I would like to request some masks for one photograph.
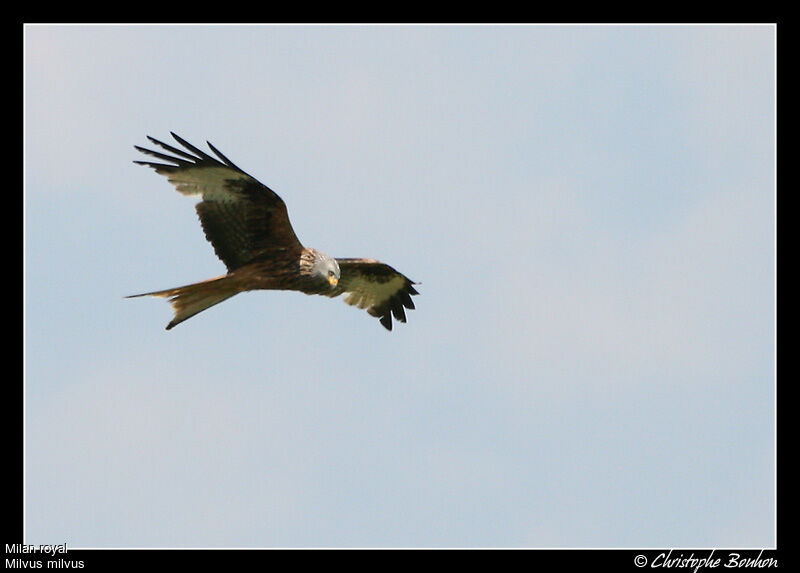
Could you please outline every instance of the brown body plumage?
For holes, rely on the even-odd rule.
[[[405,309],[415,308],[410,296],[418,294],[410,280],[386,264],[370,259],[335,259],[319,251],[303,246],[295,235],[283,200],[270,189],[237,167],[209,143],[217,159],[196,148],[173,133],[173,137],[190,152],[184,151],[149,137],[151,141],[173,155],[137,147],[139,151],[167,162],[136,161],[167,177],[177,190],[186,195],[199,195],[202,199],[196,207],[205,235],[229,271],[226,275],[186,286],[132,296],[155,296],[168,298],[174,311],[173,320],[167,325],[169,329],[200,312],[241,292],[252,290],[291,290],[334,297],[344,294],[347,303],[358,307],[379,318],[384,327],[391,331],[393,317],[401,322],[406,322]]]

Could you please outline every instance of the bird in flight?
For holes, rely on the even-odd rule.
[[[411,296],[418,294],[413,282],[387,264],[372,259],[354,258],[335,258],[301,244],[290,223],[285,203],[274,191],[240,169],[207,141],[213,157],[171,132],[173,137],[185,150],[167,144],[148,136],[149,140],[167,153],[134,146],[138,151],[164,162],[133,161],[152,168],[170,182],[181,194],[201,197],[196,208],[206,238],[228,270],[225,275],[185,286],[126,297],[154,296],[168,298],[175,316],[166,326],[167,330],[208,308],[242,292],[254,290],[291,290],[332,297],[343,295],[345,303],[365,310],[380,321],[387,330],[392,330],[392,317],[406,323],[405,309],[415,309]]]

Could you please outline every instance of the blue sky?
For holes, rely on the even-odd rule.
[[[767,26],[41,26],[25,27],[25,542],[68,543],[70,547],[552,547],[774,546],[775,540],[775,27]],[[125,295],[182,285],[224,273],[196,219],[192,203],[150,170],[132,164],[148,135],[166,139],[172,130],[200,147],[207,141],[283,197],[300,240],[331,255],[379,258],[421,283],[408,323],[386,333],[375,319],[336,300],[280,291],[243,293],[166,332],[171,309],[160,299],[123,299]]]

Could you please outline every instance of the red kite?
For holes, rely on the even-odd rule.
[[[169,145],[148,136],[149,140],[173,155],[134,146],[138,151],[166,162],[134,161],[166,177],[181,194],[201,196],[196,209],[206,237],[227,269],[226,275],[186,286],[131,296],[154,296],[168,298],[174,313],[167,330],[202,311],[241,292],[253,290],[291,290],[334,297],[344,294],[345,303],[364,309],[388,330],[392,329],[392,314],[399,322],[406,322],[405,309],[415,309],[410,295],[418,295],[413,282],[390,266],[372,259],[334,258],[300,243],[290,223],[285,203],[274,191],[240,169],[208,142],[208,146],[218,158],[209,155],[172,133],[174,137],[188,152]]]

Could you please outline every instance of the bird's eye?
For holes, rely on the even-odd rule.
[[[329,270],[328,272],[328,276],[331,277],[333,277],[335,274],[333,270]]]

